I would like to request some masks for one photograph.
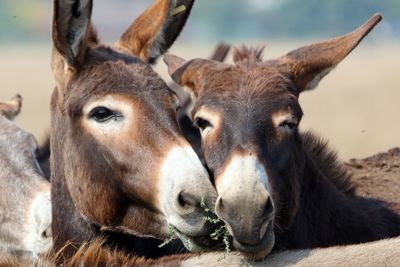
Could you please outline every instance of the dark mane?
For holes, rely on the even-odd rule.
[[[73,257],[65,262],[63,266],[135,266],[179,266],[181,262],[192,257],[198,254],[185,254],[166,256],[156,259],[147,259],[144,257],[128,254],[116,249],[113,250],[103,246],[104,242],[100,239],[97,239],[91,242],[85,242],[73,256]]]
[[[21,255],[17,256],[6,253],[0,253],[0,267],[17,266],[34,266],[49,267],[58,266],[57,263],[61,266],[69,267],[82,266],[155,266],[172,267],[179,266],[186,260],[193,257],[199,256],[199,254],[191,253],[161,257],[157,259],[150,259],[116,249],[111,249],[106,246],[104,240],[100,239],[96,239],[89,242],[84,242],[77,250],[70,259],[63,258],[63,251],[66,247],[57,252],[40,255],[38,258],[34,258],[29,255]]]
[[[345,166],[337,157],[337,153],[328,146],[328,141],[316,135],[310,131],[305,131],[307,132],[301,134],[304,148],[309,154],[311,158],[323,173],[326,177],[330,181],[341,191],[348,195],[355,195],[356,186],[351,180],[351,173]]]
[[[234,48],[233,53],[233,60],[235,64],[239,64],[245,62],[249,64],[253,64],[261,62],[263,61],[262,55],[265,48],[264,46],[258,47],[252,47],[242,46],[238,48]]]

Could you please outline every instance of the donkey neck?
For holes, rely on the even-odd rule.
[[[291,249],[306,248],[359,243],[400,235],[400,216],[383,206],[381,202],[373,199],[367,199],[347,194],[335,186],[318,166],[310,156],[308,152],[304,152],[305,163],[302,177],[300,177],[301,184],[299,209],[293,223],[288,230],[278,233],[276,245],[276,249]]]

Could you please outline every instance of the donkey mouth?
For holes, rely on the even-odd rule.
[[[211,251],[217,244],[215,241],[210,238],[210,235],[191,236],[183,233],[178,230],[176,230],[176,234],[182,242],[186,249],[192,252],[202,252]]]
[[[267,228],[264,236],[258,244],[254,245],[250,245],[241,243],[234,238],[233,239],[233,245],[235,249],[243,254],[243,255],[251,260],[260,260],[264,259],[267,255],[269,255],[272,250],[275,243],[275,237],[273,229],[273,223],[270,223]]]

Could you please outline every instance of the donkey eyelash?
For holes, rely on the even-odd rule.
[[[298,125],[297,122],[293,121],[285,121],[281,122],[278,126],[279,127],[285,127],[285,128],[287,127],[292,130],[296,128],[297,128]]]
[[[198,128],[202,130],[205,130],[206,128],[213,127],[213,126],[209,121],[199,117],[197,117],[196,119],[195,117],[194,125]]]
[[[120,112],[113,111],[105,107],[99,106],[101,107],[97,107],[90,111],[89,115],[88,116],[89,118],[94,120],[100,123],[103,123],[112,119],[113,119],[116,121],[120,120],[123,116]]]
[[[175,109],[177,112],[181,110],[182,108],[183,107],[179,105],[175,107]]]

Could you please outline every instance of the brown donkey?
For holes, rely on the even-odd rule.
[[[182,136],[178,127],[174,105],[177,98],[150,66],[174,41],[184,25],[193,4],[193,0],[157,0],[131,25],[116,44],[110,47],[100,44],[91,25],[92,0],[73,1],[55,0],[54,5],[52,67],[56,83],[51,102],[51,173],[52,189],[54,249],[59,251],[66,243],[79,244],[100,235],[106,237],[108,243],[121,248],[132,249],[143,245],[135,245],[135,240],[126,235],[165,238],[168,234],[168,225],[172,226],[179,235],[189,239],[193,250],[202,245],[200,241],[212,231],[204,219],[200,201],[204,200],[206,205],[213,208],[216,198],[216,193],[205,169],[189,144]],[[75,249],[71,246],[64,250],[64,256],[71,256]]]
[[[48,252],[51,248],[52,243],[51,226],[51,217],[50,184],[42,175],[35,157],[35,151],[37,147],[36,141],[31,134],[26,132],[10,121],[20,112],[21,106],[21,97],[18,95],[8,102],[0,102],[0,220],[0,255],[13,255],[20,258],[36,258],[39,254]]]
[[[303,115],[298,99],[300,93],[315,88],[321,79],[353,50],[381,19],[381,15],[374,15],[369,21],[352,33],[326,41],[297,49],[276,60],[262,61],[262,50],[242,48],[234,52],[234,66],[203,59],[195,59],[188,62],[175,56],[165,56],[171,77],[179,84],[192,90],[197,98],[192,113],[195,123],[201,131],[204,159],[213,176],[218,195],[215,210],[218,216],[226,223],[236,249],[256,259],[262,258],[270,253],[275,244],[276,249],[310,248],[363,242],[400,235],[400,217],[377,201],[354,196],[345,175],[341,183],[333,183],[328,175],[339,176],[331,170],[325,170],[310,152],[316,147],[321,147],[313,136],[299,133],[298,125]],[[322,150],[321,156],[329,158]]]

